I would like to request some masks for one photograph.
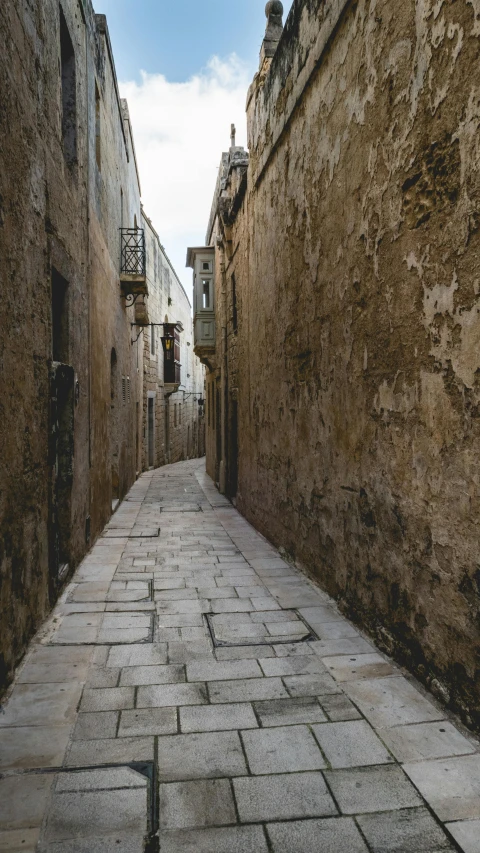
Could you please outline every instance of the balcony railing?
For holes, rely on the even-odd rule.
[[[121,277],[125,276],[146,277],[146,261],[145,234],[143,229],[132,229],[121,229]]]

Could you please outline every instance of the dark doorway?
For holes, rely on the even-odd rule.
[[[69,363],[69,334],[68,283],[56,270],[52,268],[51,283],[51,326],[52,330],[50,372],[50,414],[49,466],[50,476],[49,503],[49,564],[50,568],[49,591],[52,603],[56,598],[59,586],[68,573],[71,523],[71,494],[73,479],[74,437],[74,369]]]
[[[165,417],[165,463],[168,464],[170,463],[170,400],[168,396],[165,400],[165,407],[164,411]]]
[[[220,388],[218,381],[215,393],[215,419],[216,441],[216,482],[219,483],[220,477],[220,465],[222,461],[222,441],[221,418]]]
[[[112,494],[112,500],[113,502],[119,499],[119,459],[117,434],[118,426],[117,420],[118,420],[117,404],[118,398],[118,376],[117,357],[115,347],[111,350],[110,373],[110,443],[111,447],[110,451]]]
[[[238,481],[238,405],[236,400],[231,400],[229,408],[228,452],[227,489],[226,488],[228,498],[233,498],[237,495]]]
[[[155,462],[155,398],[149,395],[148,400],[148,466],[153,469]]]

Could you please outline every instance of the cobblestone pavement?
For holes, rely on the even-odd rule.
[[[426,853],[457,850],[480,852],[480,744],[453,725],[444,712],[337,612],[334,603],[291,566],[218,494],[197,459],[146,474],[137,482],[76,574],[52,617],[36,638],[0,716],[0,852],[139,853],[145,849],[165,853]]]

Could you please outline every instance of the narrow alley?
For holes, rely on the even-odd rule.
[[[33,642],[0,714],[0,851],[32,853],[137,853],[160,850],[164,853],[360,853],[437,853],[456,850],[478,853],[480,832],[480,753],[478,740],[460,730],[414,682],[380,653],[338,612],[331,601],[257,533],[215,488],[198,459],[147,472],[137,481],[70,583],[52,615]]]

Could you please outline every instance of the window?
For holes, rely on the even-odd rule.
[[[155,326],[151,325],[150,330],[151,333],[150,346],[151,355],[155,355]]]
[[[76,161],[77,147],[76,104],[76,81],[75,52],[63,11],[60,6],[60,39],[61,61],[62,107],[62,136],[64,155],[68,167],[72,168]]]
[[[202,279],[202,307],[205,311],[210,308],[210,279]]]
[[[237,333],[238,329],[237,299],[236,288],[236,284],[235,275],[233,274],[231,279],[232,289],[232,317],[233,327],[234,333]]]
[[[208,261],[203,261],[202,264],[202,271],[205,272],[211,272],[212,270],[212,262]]]
[[[182,404],[180,403],[178,407],[179,413],[179,424],[181,427],[182,423]]]
[[[97,82],[95,82],[95,117],[96,139],[96,161],[98,169],[101,170],[101,103],[100,94]],[[122,200],[122,207],[123,205],[123,198]],[[121,190],[122,195],[123,197],[123,193]]]
[[[177,405],[175,402],[174,407],[174,427],[178,426],[177,425]]]

